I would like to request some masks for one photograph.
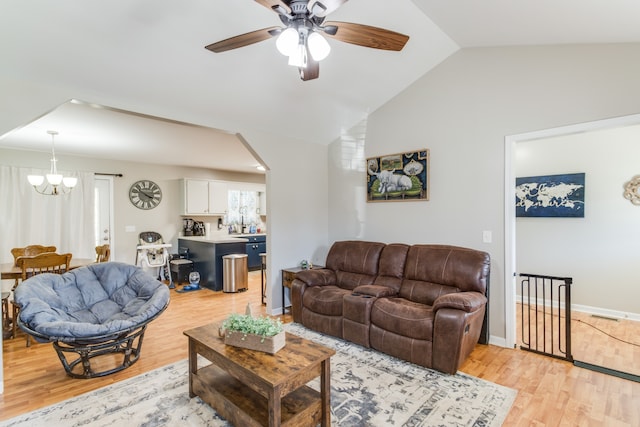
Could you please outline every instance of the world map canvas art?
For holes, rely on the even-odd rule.
[[[585,217],[585,173],[569,174],[540,176],[516,178],[516,217]]]

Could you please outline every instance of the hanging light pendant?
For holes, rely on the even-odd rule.
[[[45,176],[39,175],[28,175],[27,178],[29,182],[34,188],[37,193],[45,195],[56,195],[69,193],[72,188],[76,186],[77,182],[77,177],[66,177],[57,172],[57,160],[55,156],[55,136],[59,132],[50,130],[46,132],[51,135],[52,141],[52,156],[51,160],[50,173],[46,174],[46,185],[45,182]],[[45,183],[44,187],[41,186]]]

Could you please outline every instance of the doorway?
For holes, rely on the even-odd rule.
[[[95,224],[94,228],[95,246],[109,244],[111,251],[111,258],[115,260],[115,247],[114,236],[111,230],[113,230],[113,222],[114,218],[113,211],[113,176],[95,175]]]
[[[640,155],[640,115],[634,115],[506,137],[505,188],[505,264],[506,340],[508,346],[520,346],[519,301],[520,273],[573,277],[571,308],[571,340],[576,364],[613,374],[620,373],[640,379],[640,364],[634,362],[640,354],[639,342],[640,316],[634,304],[640,292],[634,282],[633,266],[637,264],[635,257],[640,251],[640,231],[636,232],[640,206],[635,206],[623,198],[624,184],[640,172],[633,161]],[[515,218],[514,199],[516,177],[548,175],[585,172],[585,218]]]

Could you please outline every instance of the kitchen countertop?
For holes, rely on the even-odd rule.
[[[207,238],[206,236],[180,236],[177,238],[187,240],[204,242],[215,243],[213,244],[222,243],[229,243],[248,242],[248,237],[257,236],[265,236],[265,233],[254,233],[252,234],[237,234],[225,235],[211,236]]]

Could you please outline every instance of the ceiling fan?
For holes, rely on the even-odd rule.
[[[296,66],[303,81],[319,78],[319,62],[329,54],[330,47],[323,35],[333,39],[348,43],[371,48],[395,51],[401,51],[410,37],[405,35],[381,28],[360,24],[345,22],[325,22],[326,16],[337,9],[348,0],[254,0],[258,3],[277,13],[284,27],[275,26],[254,31],[226,39],[206,46],[208,50],[218,53],[250,45],[278,36],[276,43],[278,50],[289,58],[289,65]]]

